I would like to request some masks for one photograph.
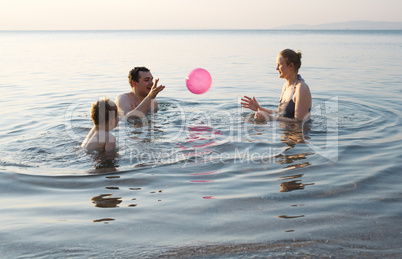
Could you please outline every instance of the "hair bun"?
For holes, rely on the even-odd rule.
[[[279,53],[285,60],[287,64],[288,65],[292,63],[293,63],[297,71],[298,71],[301,66],[301,60],[302,54],[300,50],[295,51],[291,49],[285,49]]]
[[[296,53],[300,60],[302,57],[302,52],[299,50],[297,50]]]

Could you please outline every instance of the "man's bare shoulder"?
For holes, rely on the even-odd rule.
[[[124,93],[119,95],[118,95],[115,100],[115,102],[118,108],[119,112],[125,114],[132,110],[131,99],[130,101],[129,93]]]
[[[131,100],[129,98],[129,93],[123,93],[119,95],[118,95],[115,100],[116,102],[123,101],[127,101]]]

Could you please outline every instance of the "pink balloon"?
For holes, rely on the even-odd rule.
[[[209,90],[210,86],[211,86],[212,80],[210,73],[206,70],[201,68],[197,68],[193,70],[192,70],[188,76],[186,80],[186,84],[189,91],[195,94],[202,94]]]

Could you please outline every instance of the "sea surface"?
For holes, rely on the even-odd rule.
[[[402,258],[402,31],[223,31],[0,31],[0,38],[0,223],[0,253],[3,258],[262,258],[316,257],[355,258]],[[142,127],[120,118],[118,127],[110,132],[118,139],[116,152],[109,154],[87,152],[79,146],[91,128],[90,107],[93,102],[104,97],[115,99],[117,95],[131,91],[126,75],[135,66],[147,66],[166,88],[158,95],[159,111],[143,120]],[[276,109],[284,80],[279,78],[276,69],[276,55],[285,48],[301,50],[303,55],[300,73],[311,89],[313,100],[312,119],[303,123],[255,123],[252,111],[240,108],[239,101],[242,96],[255,96],[263,107]],[[209,70],[213,80],[210,91],[196,96],[186,89],[186,77],[195,67]]]

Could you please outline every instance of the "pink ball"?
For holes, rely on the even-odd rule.
[[[201,68],[197,68],[193,70],[192,70],[188,76],[186,80],[186,84],[189,91],[195,94],[202,94],[209,90],[210,86],[211,86],[212,80],[210,73],[206,70]]]

